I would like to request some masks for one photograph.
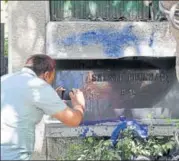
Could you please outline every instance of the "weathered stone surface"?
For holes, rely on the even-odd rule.
[[[156,57],[175,56],[176,47],[176,43],[169,29],[169,22],[155,22],[151,23],[147,22],[99,22],[50,22],[47,26],[47,45],[46,43],[47,54],[57,59],[83,59],[112,58],[116,58],[128,56],[151,56]]]
[[[170,24],[170,28],[174,37],[176,41],[177,46],[176,49],[176,74],[179,81],[179,29],[176,28],[171,21],[169,14],[166,13],[166,14],[168,17],[169,22]],[[161,3],[166,10],[166,11],[170,12],[170,10],[172,7],[172,6],[177,4],[178,3],[179,5],[179,1],[161,1]],[[175,17],[179,22],[179,16],[175,16]]]
[[[9,36],[8,34],[9,44],[8,58],[9,72],[14,72],[20,70],[23,66],[26,60],[30,55],[39,54],[45,54],[45,35],[46,29],[45,27],[48,20],[47,17],[48,13],[49,15],[47,8],[48,1],[9,1],[8,4],[8,16]],[[44,159],[45,155],[45,152],[43,151],[44,135],[44,125],[43,120],[37,125],[36,132],[35,152],[32,158],[37,160],[40,159]]]
[[[18,70],[24,65],[25,61],[30,55],[37,54],[45,54],[45,34],[46,28],[45,30],[46,22],[46,1],[9,1],[8,11],[9,33],[9,72],[13,72]]]
[[[78,138],[80,137],[76,137],[72,138],[47,138],[47,147],[48,155],[47,155],[49,160],[60,160],[66,155],[67,155],[69,147],[73,144],[76,145],[80,144],[82,141],[82,140]]]
[[[46,122],[46,137],[49,138],[56,138],[81,137],[96,136],[101,137],[106,136],[110,137],[115,127],[118,125],[119,121],[120,120],[112,122],[100,123],[92,125],[80,125],[80,127],[72,128],[67,127],[58,121],[53,120],[53,121],[49,118]],[[149,125],[148,126],[148,133],[149,135],[158,136],[173,136],[173,133],[177,131],[178,133],[179,131],[179,130],[176,126],[172,126],[172,124],[175,124],[175,122],[167,123],[167,121],[163,119],[146,119],[148,118],[141,120],[137,120],[143,124]]]

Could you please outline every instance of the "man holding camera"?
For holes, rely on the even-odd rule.
[[[41,120],[44,114],[50,115],[66,125],[72,127],[78,126],[81,122],[83,118],[85,106],[85,100],[82,92],[78,89],[74,89],[69,93],[73,107],[74,108],[69,108],[62,99],[58,96],[57,91],[54,90],[51,85],[54,79],[55,75],[55,61],[46,55],[32,55],[27,61],[24,68],[19,72],[12,74],[8,74],[1,77],[1,160],[30,160],[32,153],[34,149],[35,135],[35,127],[37,123]],[[63,90],[61,87],[56,90]]]

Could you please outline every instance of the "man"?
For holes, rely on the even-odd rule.
[[[78,126],[83,119],[85,104],[83,93],[77,89],[70,92],[71,101],[72,101],[73,108],[69,108],[60,98],[55,90],[51,86],[54,79],[55,73],[55,61],[46,55],[34,55],[29,58],[26,63],[24,68],[19,72],[12,74],[4,75],[1,79],[1,160],[30,160],[34,148],[35,132],[35,126],[42,118],[43,114],[47,114],[59,120],[66,125],[71,127]]]

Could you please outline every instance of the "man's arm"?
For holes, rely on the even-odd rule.
[[[64,110],[53,115],[51,116],[53,117],[64,123],[64,124],[68,126],[73,127],[79,126],[79,125],[83,119],[84,112],[81,109],[80,105],[78,105],[72,109],[68,107],[64,109]]]
[[[36,82],[37,85],[36,86],[32,85],[28,88],[32,91],[32,96],[28,98],[31,100],[32,99],[34,106],[40,109],[46,114],[56,118],[57,119],[63,123],[68,126],[78,126],[82,120],[83,118],[84,112],[85,102],[83,94],[80,90],[72,90],[72,92],[70,92],[70,96],[72,105],[73,108],[69,108],[64,101],[60,98],[55,90],[49,85],[47,83],[41,82],[41,85],[39,82],[39,86]]]
[[[57,113],[51,116],[54,117],[62,122],[66,125],[69,126],[74,127],[79,125],[83,119],[84,112],[85,102],[83,94],[80,90],[76,89],[77,90],[72,90],[72,92],[70,92],[70,96],[73,107],[73,109],[68,107],[64,109],[64,110]]]

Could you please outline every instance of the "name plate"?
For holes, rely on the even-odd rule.
[[[78,88],[82,90],[84,94],[86,102],[85,120],[94,120],[113,119],[123,115],[129,118],[143,119],[151,115],[159,119],[161,115],[168,117],[172,116],[171,115],[171,109],[168,103],[164,103],[166,99],[171,92],[171,90],[176,81],[175,68],[157,69],[148,69],[144,68],[140,69],[136,68],[109,68],[107,65],[106,68],[97,68],[93,66],[94,69],[70,69],[66,70],[62,69],[58,69],[56,75],[55,87],[60,86],[64,87],[65,89],[70,90],[73,88]],[[71,106],[70,101],[69,102],[69,106]]]

